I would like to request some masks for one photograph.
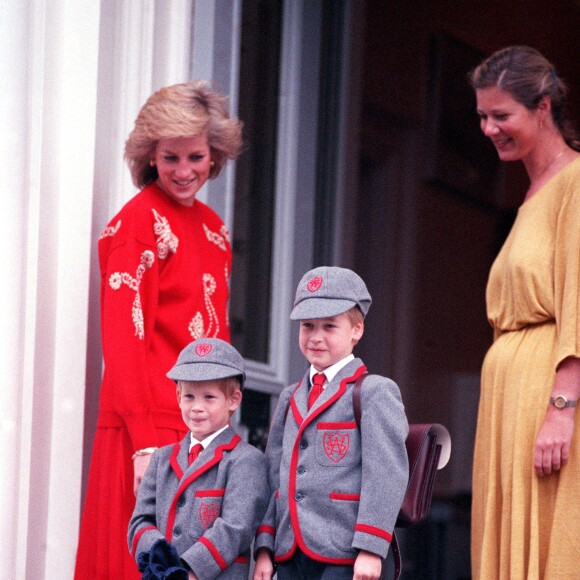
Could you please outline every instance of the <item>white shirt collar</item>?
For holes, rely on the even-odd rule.
[[[189,449],[190,451],[195,444],[201,443],[205,450],[215,438],[221,433],[227,429],[229,425],[227,425],[222,428],[207,437],[201,441],[199,441],[193,437],[193,434],[190,434],[190,445]]]
[[[322,371],[317,371],[311,364],[310,371],[310,381],[312,385],[312,379],[314,375],[320,372],[324,373],[326,377],[326,381],[325,385],[333,380],[333,379],[339,371],[351,361],[355,358],[353,354],[351,354],[336,363],[327,368]]]

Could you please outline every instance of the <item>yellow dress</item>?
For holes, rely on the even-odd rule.
[[[483,366],[474,461],[472,523],[472,567],[474,580],[580,579],[580,410],[575,412],[575,426],[568,464],[558,473],[542,478],[536,477],[533,466],[533,453],[536,436],[547,411],[557,365],[568,356],[580,357],[580,157],[565,167],[519,209],[515,223],[490,272],[486,296],[489,321],[494,329],[494,341],[485,358]]]

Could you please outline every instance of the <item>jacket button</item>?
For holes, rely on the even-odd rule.
[[[308,441],[306,439],[302,439],[300,442],[299,447],[301,449],[306,449],[308,446]]]
[[[183,507],[185,505],[186,501],[185,497],[182,496],[179,500],[177,505],[179,506],[177,507]]]
[[[304,474],[305,472],[306,471],[304,466],[299,466],[297,470],[297,473],[300,475]]]
[[[173,535],[176,536],[180,536],[181,534],[181,529],[179,527],[175,527],[177,528],[174,528]]]
[[[304,497],[302,493],[299,492],[295,494],[295,500],[298,501],[302,501],[300,500]]]

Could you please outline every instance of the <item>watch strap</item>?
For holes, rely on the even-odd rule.
[[[571,401],[567,399],[564,395],[559,395],[555,396],[550,396],[550,403],[558,409],[562,409],[570,407],[576,407],[576,401]]]

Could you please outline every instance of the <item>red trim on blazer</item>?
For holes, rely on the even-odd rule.
[[[195,497],[223,497],[225,494],[225,489],[210,489],[208,490],[197,490],[195,493]]]
[[[294,544],[289,552],[275,559],[278,561],[283,561],[288,559],[293,555],[297,544],[306,556],[315,560],[327,563],[339,565],[349,565],[354,563],[355,558],[330,558],[317,554],[309,549],[306,545],[301,533],[298,517],[298,511],[295,498],[296,490],[296,476],[299,453],[299,446],[304,430],[318,416],[322,413],[337,400],[344,395],[348,384],[356,381],[358,377],[367,370],[365,365],[361,365],[351,377],[347,377],[341,381],[337,392],[321,405],[315,408],[307,416],[300,425],[295,439],[290,463],[289,476],[288,498],[290,518],[295,537]],[[291,399],[293,408],[297,409],[295,401],[295,390]]]
[[[238,556],[234,561],[234,563],[246,564],[248,563],[248,559],[247,556],[245,556],[241,555],[243,556]]]
[[[355,524],[355,531],[358,531],[366,533],[377,536],[390,542],[391,542],[392,538],[392,534],[382,529],[376,527],[363,524]]]
[[[300,387],[303,381],[300,381],[296,388],[291,396],[290,403],[292,410],[293,415],[297,425],[302,425],[303,418],[299,410],[295,400],[295,394]]]
[[[220,554],[215,546],[209,539],[204,536],[201,536],[198,541],[204,545],[205,545],[222,571],[227,568],[227,563]]]
[[[355,501],[359,501],[360,499],[360,494],[349,494],[343,493],[331,492],[328,497],[332,500]]]
[[[241,440],[239,434],[234,434],[229,443],[218,446],[213,457],[185,479],[181,483],[174,496],[168,512],[168,517],[165,537],[168,542],[171,542],[172,534],[177,512],[177,504],[181,496],[187,488],[190,485],[204,473],[208,471],[222,459],[224,452],[233,450]]]
[[[317,424],[317,430],[332,430],[349,429],[353,429],[357,428],[356,422],[355,421],[351,422],[322,422]]]
[[[274,495],[275,499],[278,499],[279,497],[279,490],[276,490]]]
[[[178,479],[182,478],[184,473],[181,467],[178,462],[177,457],[179,452],[181,448],[181,441],[174,444],[170,457],[170,464]]]
[[[152,530],[156,530],[158,529],[154,526],[147,526],[143,528],[142,528],[135,533],[131,549],[131,553],[133,557],[135,559],[135,555],[139,541],[143,534],[148,531]]]
[[[257,535],[261,533],[267,533],[274,537],[276,536],[276,530],[274,527],[266,525],[263,525],[259,526],[256,532],[256,536]]]

